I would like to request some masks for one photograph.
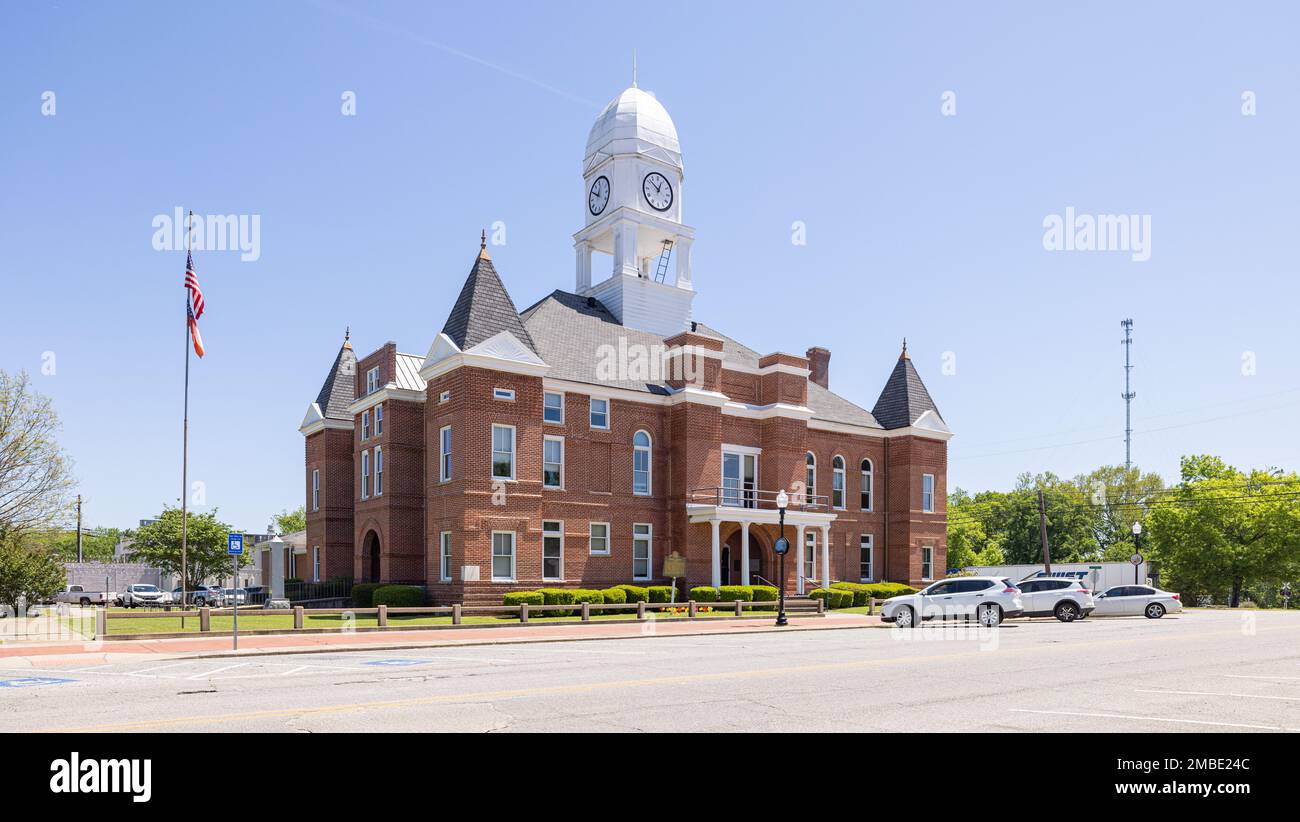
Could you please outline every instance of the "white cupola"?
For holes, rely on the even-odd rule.
[[[667,111],[652,93],[632,85],[614,98],[598,116],[589,133],[583,165],[585,227],[574,235],[576,255],[576,293],[599,299],[625,325],[669,337],[689,327],[694,293],[691,272],[691,248],[695,231],[682,223],[683,165],[677,131]],[[592,252],[606,253],[614,259],[609,278],[593,282]]]

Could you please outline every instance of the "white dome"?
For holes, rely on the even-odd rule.
[[[667,111],[653,94],[633,86],[626,89],[609,103],[597,118],[590,131],[585,156],[586,166],[591,166],[594,158],[617,154],[640,153],[650,155],[677,166],[682,167],[680,148],[676,129]]]

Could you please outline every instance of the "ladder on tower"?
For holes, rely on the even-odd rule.
[[[669,261],[674,240],[668,239],[663,240],[663,249],[659,261],[655,277],[655,281],[659,283],[664,283],[668,269]]]

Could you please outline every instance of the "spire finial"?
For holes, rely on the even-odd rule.
[[[486,231],[485,229],[481,231],[480,248],[480,252],[479,257],[482,259],[491,259],[486,251],[486,247],[487,243],[486,238]]]
[[[632,78],[632,87],[637,88],[637,59],[636,50],[634,47],[633,55]]]
[[[907,352],[907,342],[904,336],[902,347],[901,359],[910,359],[910,358]]]
[[[345,328],[345,339],[343,345],[345,349],[351,349],[350,340],[350,325]]]

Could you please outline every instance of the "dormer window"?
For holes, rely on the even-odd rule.
[[[373,393],[379,390],[380,385],[379,380],[379,366],[368,369],[366,378],[367,394]]]

